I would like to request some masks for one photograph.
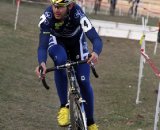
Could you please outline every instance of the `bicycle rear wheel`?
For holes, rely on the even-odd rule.
[[[70,116],[71,126],[71,130],[87,130],[86,125],[85,113],[83,112],[82,111],[81,107],[82,103],[79,102],[79,97],[78,99],[76,94],[70,94]]]

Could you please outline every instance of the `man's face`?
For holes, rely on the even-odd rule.
[[[60,6],[52,5],[53,12],[56,19],[59,20],[63,20],[67,13],[67,7],[65,6]]]

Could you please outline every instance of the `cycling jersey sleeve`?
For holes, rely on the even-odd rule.
[[[86,35],[93,45],[93,52],[96,52],[99,56],[102,50],[102,46],[103,47],[102,41],[95,29],[93,26],[91,29],[86,32]]]
[[[40,65],[43,61],[44,62],[46,63],[47,59],[47,52],[49,39],[50,35],[49,34],[45,34],[45,32],[43,31],[41,31],[39,36],[39,40],[38,55],[38,61]]]
[[[50,35],[50,28],[49,19],[51,18],[51,14],[48,10],[48,8],[40,18],[39,26],[40,28],[39,42],[38,53],[37,51],[38,55],[38,61],[40,65],[43,61],[44,62],[46,63],[47,59],[47,52],[48,46]]]
[[[93,26],[92,25],[90,21],[87,17],[83,12],[82,10],[79,11],[80,17],[80,23],[83,30],[83,33],[84,31],[86,35],[93,45],[93,51],[97,53],[99,55],[101,53],[103,44],[102,45],[102,41],[100,37]],[[80,14],[81,13],[83,14]]]

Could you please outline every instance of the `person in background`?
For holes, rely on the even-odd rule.
[[[140,1],[141,0],[129,0],[129,3],[131,3],[131,7],[129,9],[129,14],[134,16],[135,18],[137,16],[138,6],[138,5]]]
[[[40,18],[39,26],[40,28],[39,42],[38,51],[38,60],[39,64],[36,68],[36,72],[37,76],[40,76],[39,67],[41,66],[43,69],[43,73],[45,76],[46,69],[47,57],[48,53],[55,65],[60,65],[65,64],[69,56],[72,61],[84,60],[84,59],[88,58],[88,63],[83,64],[79,65],[75,68],[76,72],[76,76],[80,87],[80,91],[83,98],[86,102],[85,107],[85,111],[86,113],[88,130],[98,130],[97,126],[94,119],[94,96],[91,83],[90,82],[90,66],[91,60],[94,64],[98,62],[98,58],[102,50],[102,41],[95,29],[88,18],[77,3],[73,0],[51,0],[51,4],[44,12]],[[54,78],[58,95],[60,102],[60,108],[57,117],[58,122],[59,126],[65,126],[69,125],[69,110],[66,106],[68,101],[67,96],[67,84],[68,86],[66,71],[64,70],[56,70],[54,73]],[[89,52],[85,36],[90,40],[93,46],[91,53],[91,57],[89,59],[88,56]]]
[[[159,27],[158,31],[157,42],[160,43],[160,20],[158,26]]]
[[[117,0],[110,0],[110,7],[112,7],[110,14],[111,12],[111,16],[112,15],[116,14],[115,13],[117,2]]]

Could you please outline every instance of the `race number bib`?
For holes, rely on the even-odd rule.
[[[85,32],[89,31],[92,27],[92,25],[90,21],[89,21],[87,17],[83,17],[80,21],[83,31]]]

